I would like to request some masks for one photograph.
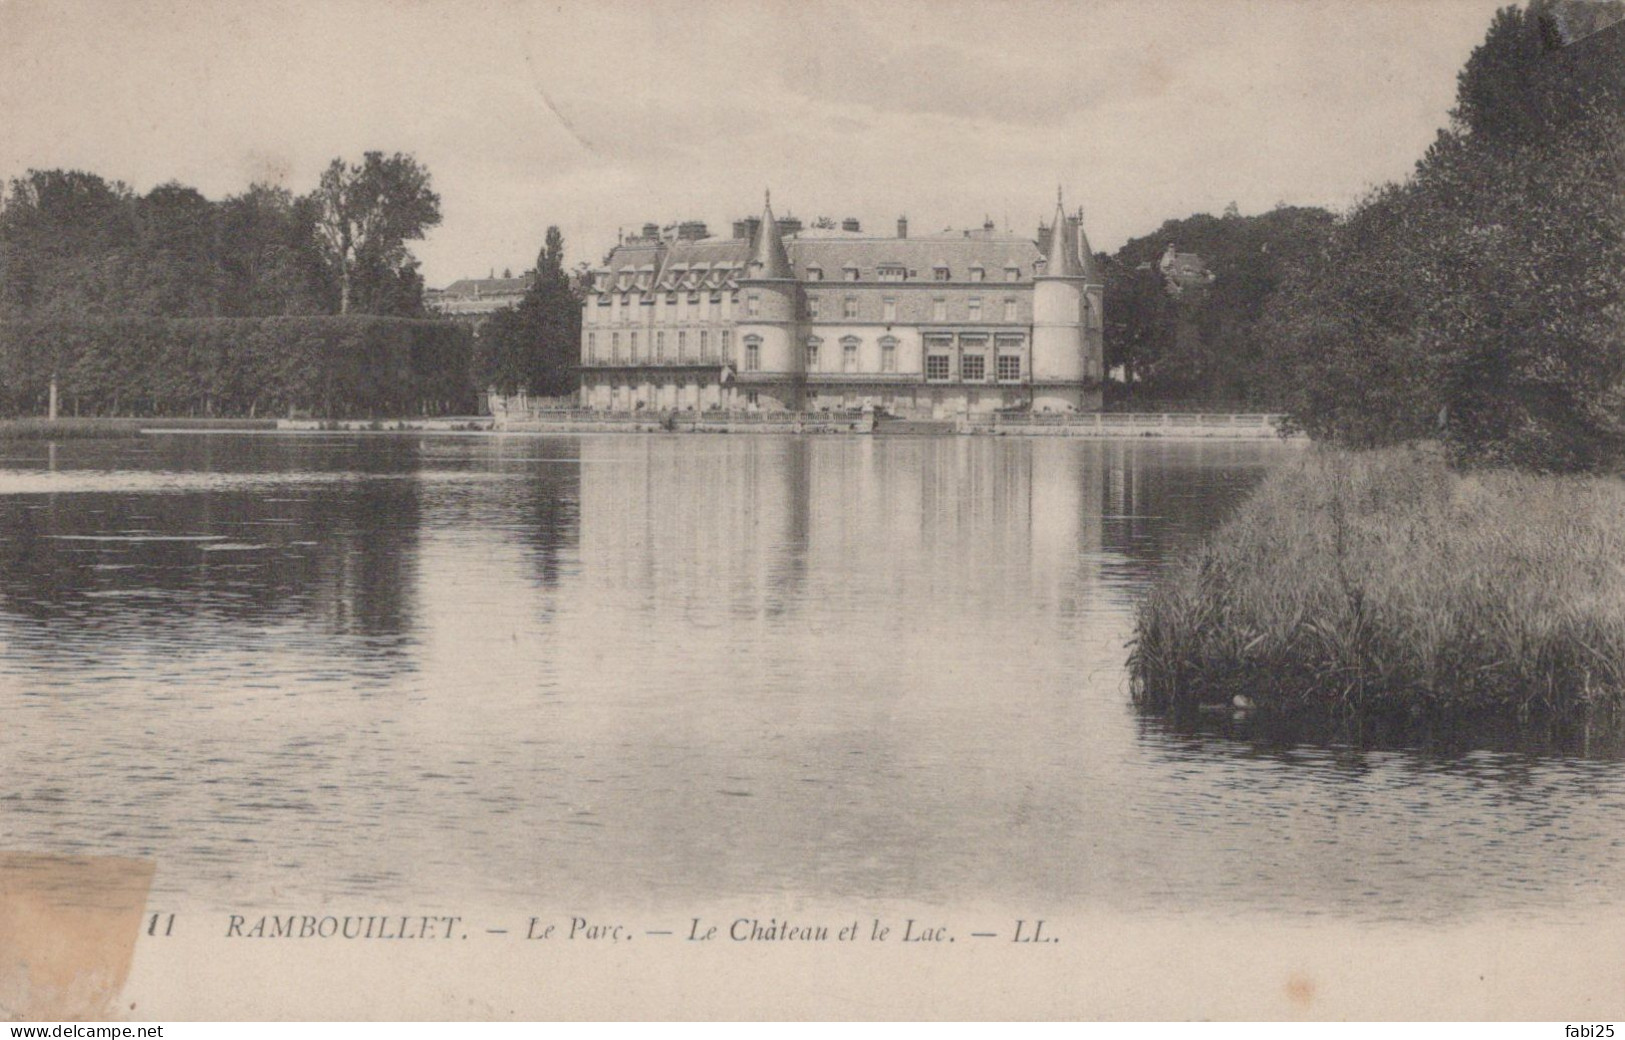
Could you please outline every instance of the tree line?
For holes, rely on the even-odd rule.
[[[362,313],[403,317],[422,317],[422,277],[407,245],[440,223],[439,199],[427,170],[408,155],[368,152],[358,164],[334,158],[313,193],[301,196],[263,183],[220,201],[210,201],[194,188],[172,181],[141,195],[123,183],[78,170],[33,170],[11,181],[0,203],[0,321],[141,316],[176,318]]]
[[[174,181],[143,194],[84,170],[33,170],[11,182],[0,201],[0,412],[35,415],[44,409],[53,380],[69,415],[254,415],[299,411],[320,415],[414,414],[471,408],[471,337],[467,328],[426,316],[419,267],[408,246],[440,222],[439,200],[428,172],[409,155],[369,152],[357,163],[333,159],[314,192],[301,196],[262,183],[218,202]]]
[[[1502,8],[1461,72],[1451,119],[1405,181],[1378,186],[1343,215],[1283,207],[1257,217],[1197,215],[1130,242],[1106,261],[1107,357],[1124,377],[1116,394],[1150,400],[1208,398],[1286,410],[1293,425],[1324,441],[1370,447],[1424,439],[1443,442],[1456,462],[1567,471],[1617,467],[1625,449],[1625,24],[1564,45],[1550,30],[1558,0],[1534,0],[1526,6]],[[1169,242],[1203,256],[1215,279],[1171,293],[1156,260]]]
[[[1381,186],[1338,223],[1321,259],[1293,276],[1279,297],[1265,332],[1286,374],[1281,393],[1295,421],[1313,435],[1349,444],[1376,445],[1426,437],[1441,439],[1459,462],[1515,465],[1548,470],[1589,470],[1617,465],[1625,442],[1625,25],[1566,46],[1555,46],[1547,30],[1555,4],[1537,0],[1526,7],[1502,8],[1461,72],[1452,118],[1404,183]]]

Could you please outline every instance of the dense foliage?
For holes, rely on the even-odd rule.
[[[1108,365],[1121,371],[1127,396],[1145,403],[1205,403],[1220,407],[1270,407],[1277,386],[1258,327],[1267,305],[1291,271],[1309,262],[1323,249],[1335,217],[1325,209],[1282,206],[1258,216],[1243,217],[1232,207],[1222,218],[1204,214],[1165,222],[1155,233],[1131,240],[1105,261],[1105,308]],[[1159,264],[1168,246],[1198,256],[1214,278],[1210,283],[1173,291]]]
[[[396,416],[464,411],[472,406],[468,377],[472,341],[467,327],[452,322],[352,315],[248,318],[171,318],[131,316],[95,319],[0,322],[0,415],[37,415],[44,412],[52,374],[56,375],[65,415],[246,416],[306,413],[321,417]]]
[[[0,320],[74,319],[136,315],[177,318],[354,312],[422,317],[422,279],[405,244],[439,222],[438,199],[429,188],[428,174],[409,157],[369,153],[361,165],[350,167],[335,159],[317,192],[303,198],[263,184],[216,203],[189,187],[169,182],[141,196],[125,185],[82,171],[36,170],[12,181],[0,207]]]
[[[56,376],[65,412],[84,415],[251,415],[306,411],[321,415],[411,414],[471,406],[469,331],[450,322],[423,320],[422,281],[406,244],[441,219],[427,171],[408,156],[368,153],[359,165],[334,160],[317,191],[303,198],[263,184],[216,203],[180,183],[163,184],[140,196],[125,185],[80,171],[37,170],[12,181],[0,207],[0,415],[44,412],[51,377]]]
[[[479,386],[507,395],[522,391],[539,396],[564,396],[577,389],[575,369],[581,334],[581,299],[563,265],[563,238],[557,226],[548,229],[531,286],[519,304],[496,312],[481,326],[476,344],[475,379]]]
[[[1503,8],[1460,75],[1453,117],[1407,182],[1378,189],[1339,224],[1319,263],[1305,265],[1276,296],[1263,337],[1293,421],[1315,436],[1357,446],[1392,443],[1423,436],[1442,437],[1458,462],[1520,465],[1547,470],[1585,470],[1616,464],[1625,441],[1625,121],[1625,28],[1610,29],[1566,48],[1552,49],[1540,26],[1550,4],[1537,0],[1526,8]]]

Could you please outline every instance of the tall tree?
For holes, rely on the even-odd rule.
[[[314,197],[319,208],[318,233],[339,281],[339,312],[348,314],[353,308],[372,312],[399,313],[401,288],[416,286],[421,299],[421,279],[415,280],[415,264],[405,243],[422,238],[427,231],[440,223],[439,196],[433,191],[429,172],[410,156],[399,153],[387,157],[381,152],[366,152],[360,164],[348,164],[341,158],[334,159],[322,176]]]
[[[1558,51],[1545,45],[1539,23],[1550,4],[1537,0],[1527,8],[1503,8],[1458,78],[1458,99],[1450,127],[1441,133],[1408,181],[1373,194],[1340,225],[1323,263],[1303,273],[1279,299],[1271,340],[1295,422],[1314,433],[1356,444],[1439,434],[1458,460],[1571,470],[1614,464],[1625,449],[1625,30],[1614,29]]]
[[[222,314],[244,316],[324,313],[336,309],[337,297],[326,288],[327,269],[316,240],[316,210],[313,198],[295,198],[288,190],[256,183],[245,192],[220,202],[217,216]]]
[[[105,311],[109,296],[115,296],[136,244],[133,192],[126,186],[80,170],[33,170],[11,182],[5,208],[0,213],[0,264],[0,317],[17,318],[80,315]]]
[[[1232,203],[1222,218],[1204,214],[1166,222],[1153,234],[1130,240],[1105,264],[1105,311],[1108,365],[1123,369],[1129,389],[1138,397],[1255,404],[1270,404],[1273,383],[1261,352],[1257,327],[1267,303],[1290,274],[1323,248],[1335,220],[1330,212],[1317,208],[1282,206],[1257,216],[1243,217]],[[1169,246],[1197,256],[1213,280],[1171,279],[1160,267]]]
[[[564,268],[564,242],[558,227],[549,226],[530,288],[517,306],[497,312],[481,328],[476,345],[475,378],[480,385],[507,394],[520,390],[543,396],[565,396],[574,389],[581,331],[581,296],[574,281]]]

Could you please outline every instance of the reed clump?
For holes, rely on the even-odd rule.
[[[1435,452],[1412,448],[1360,453],[1316,448],[1273,474],[1217,533],[1163,577],[1140,606],[1129,665],[1136,702],[1147,710],[1176,713],[1236,704],[1283,717],[1357,718],[1392,715],[1441,719],[1494,718],[1559,723],[1618,708],[1625,696],[1625,482],[1610,478],[1549,476],[1514,472],[1455,473]]]

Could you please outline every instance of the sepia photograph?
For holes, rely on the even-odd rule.
[[[1625,1007],[1625,0],[680,0],[265,0],[0,0],[0,1018],[14,1022],[675,1020],[1540,1021],[1599,1031]]]

